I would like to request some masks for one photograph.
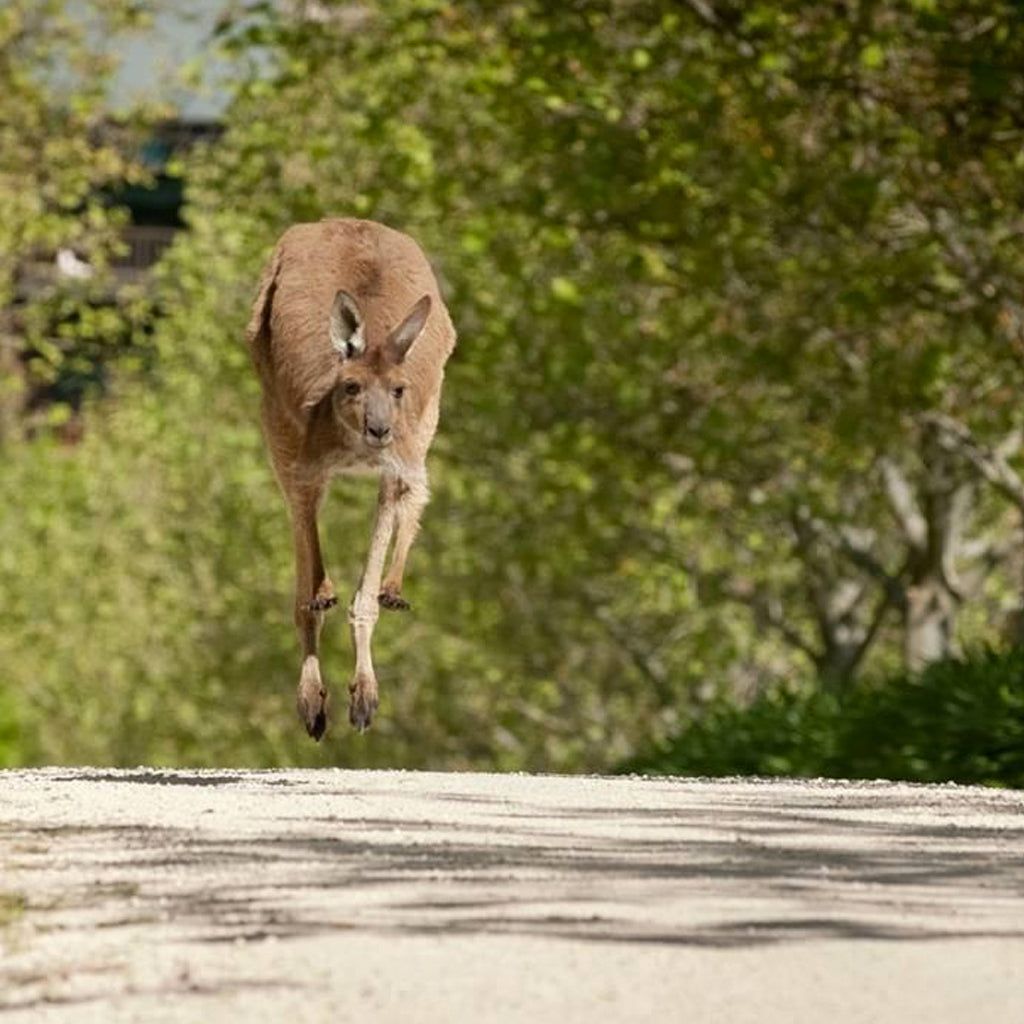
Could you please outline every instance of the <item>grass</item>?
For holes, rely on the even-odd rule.
[[[16,923],[24,913],[27,907],[27,902],[24,896],[18,893],[0,891],[0,931]]]

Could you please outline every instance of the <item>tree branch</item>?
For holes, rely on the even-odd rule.
[[[706,23],[713,26],[718,26],[720,23],[720,19],[714,10],[706,0],[685,0],[686,4]]]
[[[927,523],[921,511],[909,481],[901,469],[890,459],[883,457],[878,462],[885,490],[889,503],[910,546],[919,551],[927,546]]]
[[[642,646],[637,644],[630,631],[622,627],[611,611],[595,602],[595,619],[604,626],[608,633],[638,671],[649,680],[661,701],[666,704],[670,703],[672,698],[669,675],[661,665],[655,663]]]
[[[941,572],[947,586],[952,593],[962,600],[965,594],[964,585],[957,572],[955,562],[957,556],[962,550],[965,527],[971,511],[975,494],[975,484],[970,481],[960,485],[954,492],[949,502],[944,528],[944,533],[941,557]]]
[[[884,590],[877,603],[869,624],[857,648],[850,665],[851,671],[857,668],[875,639],[889,610],[893,605],[892,596],[888,590]]]
[[[1015,536],[989,538],[983,542],[965,545],[963,555],[971,559],[971,565],[959,575],[959,591],[966,599],[978,591],[987,577],[1019,548],[1019,539]]]
[[[875,535],[870,531],[860,530],[848,525],[837,528],[812,515],[805,507],[801,506],[794,512],[794,525],[800,522],[800,527],[812,531],[848,559],[852,564],[866,573],[881,584],[893,604],[902,607],[906,599],[905,590],[899,574],[893,575],[879,562],[870,549],[870,540]]]
[[[746,605],[753,615],[756,622],[763,627],[770,628],[780,635],[789,644],[803,653],[816,665],[820,662],[822,654],[809,642],[787,623],[774,604],[769,596],[759,591],[754,591],[747,595],[737,592],[731,593],[724,589],[723,593],[727,598]]]
[[[927,421],[938,428],[944,443],[962,454],[980,476],[1024,513],[1024,480],[1019,473],[1010,466],[1007,459],[1021,444],[1020,431],[1015,430],[994,449],[986,448],[979,443],[966,425],[945,414],[932,413],[927,416]]]
[[[750,611],[759,626],[772,629],[788,643],[806,656],[816,665],[820,663],[822,652],[818,650],[785,620],[768,594],[759,588],[739,583],[720,574],[712,576],[691,569],[689,570],[705,585],[710,585],[719,597],[736,604],[742,605]]]

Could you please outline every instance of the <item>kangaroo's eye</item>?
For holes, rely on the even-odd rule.
[[[401,399],[405,389],[404,386],[397,386],[392,389],[393,396],[397,399]]]
[[[358,395],[361,390],[361,386],[358,382],[350,381],[345,383],[344,388],[346,394],[352,396]]]

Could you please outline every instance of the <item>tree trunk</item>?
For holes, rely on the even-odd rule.
[[[961,599],[949,587],[941,575],[928,575],[907,588],[904,627],[904,657],[906,668],[911,671],[918,671],[932,663],[957,654],[955,632]]]
[[[835,693],[843,692],[850,687],[862,659],[863,649],[861,644],[854,645],[841,645],[827,649],[816,664],[820,684],[824,690]]]
[[[866,589],[852,580],[839,580],[829,587],[818,587],[815,591],[816,615],[822,654],[815,661],[822,687],[828,691],[838,692],[849,687],[857,671],[875,632],[875,625],[862,615],[861,602]]]
[[[956,628],[963,597],[956,569],[956,563],[971,514],[975,490],[974,482],[966,476],[963,460],[943,443],[940,427],[931,419],[922,424],[920,455],[922,473],[916,490],[898,466],[888,460],[883,466],[883,475],[890,503],[902,528],[907,545],[903,607],[903,650],[906,669],[916,673],[931,663],[956,655]]]

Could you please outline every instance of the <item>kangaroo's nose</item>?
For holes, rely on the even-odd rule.
[[[383,441],[389,436],[391,431],[389,426],[385,425],[381,426],[376,426],[367,424],[367,432],[376,439]]]

